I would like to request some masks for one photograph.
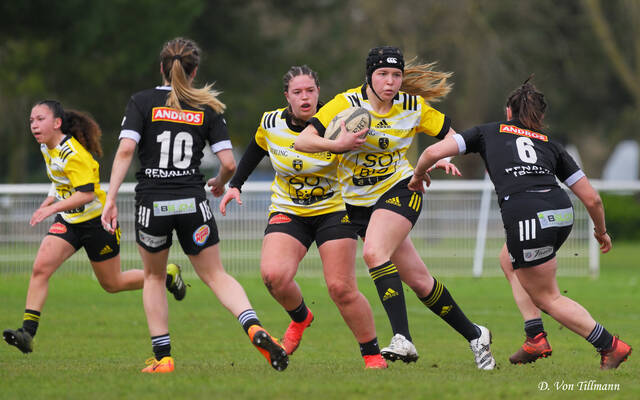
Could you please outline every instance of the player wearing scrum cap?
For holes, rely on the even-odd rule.
[[[288,354],[292,354],[297,348],[304,332],[315,317],[304,302],[301,290],[294,279],[301,261],[314,241],[318,248],[329,293],[359,344],[366,368],[386,368],[387,364],[380,353],[370,304],[358,289],[355,271],[355,260],[357,249],[356,228],[349,223],[336,174],[338,155],[329,152],[303,153],[290,148],[293,142],[319,108],[319,81],[317,73],[307,66],[292,66],[283,77],[284,93],[288,103],[287,107],[265,112],[254,137],[241,159],[237,172],[229,184],[230,188],[220,202],[220,211],[225,216],[227,204],[233,199],[241,205],[240,188],[261,160],[268,155],[275,171],[269,215],[261,252],[261,272],[264,283],[272,295],[288,313],[292,320],[283,338],[283,344]]]
[[[385,46],[371,49],[366,60],[366,83],[338,94],[317,113],[295,142],[295,149],[308,152],[329,151],[342,154],[338,174],[348,214],[352,223],[359,226],[359,235],[365,238],[363,256],[389,319],[394,333],[390,346],[382,349],[382,355],[391,360],[415,361],[418,356],[409,331],[402,281],[408,284],[425,305],[444,320],[469,341],[478,369],[494,369],[495,363],[490,351],[490,331],[486,328],[473,324],[460,309],[445,286],[433,278],[412,243],[409,234],[422,209],[422,194],[408,189],[407,185],[414,171],[405,155],[417,132],[441,139],[454,133],[449,118],[427,104],[446,95],[452,87],[447,81],[451,74],[433,70],[433,64],[405,65],[402,52],[398,48]],[[353,106],[361,106],[372,114],[371,128],[362,144],[357,135],[344,131],[333,141],[323,137],[327,125],[340,111]],[[434,166],[454,175],[460,175],[458,169],[446,160],[440,160]]]

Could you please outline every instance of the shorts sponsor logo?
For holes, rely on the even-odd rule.
[[[274,224],[280,224],[287,223],[291,222],[291,218],[283,214],[277,214],[270,219],[268,223],[269,225]]]
[[[350,216],[346,215],[342,217],[341,222],[341,223],[345,224],[349,224],[351,223],[349,219],[349,217]]]
[[[552,254],[554,250],[552,246],[547,246],[533,249],[523,249],[523,253],[524,261],[528,262],[544,258]]]
[[[385,203],[393,205],[399,207],[401,207],[401,202],[400,204],[399,198],[397,195],[396,197],[390,198],[385,201]]]
[[[531,138],[537,139],[543,141],[548,141],[548,137],[540,133],[521,128],[512,125],[500,124],[500,132],[504,133],[508,133]]]
[[[573,208],[569,208],[552,210],[547,210],[538,212],[537,216],[540,222],[541,229],[552,227],[557,227],[572,226],[574,219]]]
[[[67,232],[67,228],[64,224],[57,222],[50,226],[49,233],[56,234],[63,234]]]
[[[196,230],[193,234],[193,240],[195,244],[199,246],[203,246],[207,240],[210,234],[210,229],[208,225],[203,225],[196,229]]]
[[[105,255],[109,253],[113,252],[113,250],[109,245],[105,245],[102,250],[101,250],[99,254],[101,255]]]
[[[167,243],[167,236],[156,236],[148,234],[140,230],[138,233],[139,240],[149,248],[156,248],[161,246]]]
[[[187,198],[189,199],[184,199],[165,201],[157,201],[153,203],[154,216],[163,216],[195,213],[196,211],[195,198]]]
[[[152,121],[164,121],[180,123],[184,123],[192,125],[203,125],[204,115],[204,111],[177,110],[169,107],[154,107],[152,110]]]

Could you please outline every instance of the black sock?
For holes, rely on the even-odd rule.
[[[237,318],[241,324],[244,330],[247,335],[250,327],[254,325],[262,326],[258,319],[257,315],[253,309],[247,309],[239,314]]]
[[[303,299],[301,303],[298,307],[293,310],[287,310],[287,312],[292,320],[299,323],[304,321],[307,318],[308,314],[308,309]]]
[[[533,338],[544,331],[543,323],[541,318],[533,318],[535,319],[526,320],[524,323],[524,327],[525,333],[528,338]]]
[[[40,311],[33,310],[29,309],[25,309],[23,317],[23,327],[22,325],[23,330],[29,333],[33,337],[35,336],[39,325],[39,320],[41,315]]]
[[[368,342],[364,343],[359,343],[361,354],[362,356],[380,354],[380,351],[377,337],[372,340]]]
[[[156,360],[159,361],[164,357],[169,357],[171,354],[171,350],[170,337],[169,333],[165,334],[166,335],[152,336],[151,338],[153,351],[155,356]]]
[[[438,315],[446,322],[469,341],[478,338],[481,334],[479,329],[469,320],[455,302],[445,286],[434,278],[434,285],[430,294],[424,298],[420,298],[421,302],[437,315]]]
[[[599,351],[606,350],[610,349],[612,345],[613,341],[613,337],[603,326],[597,323],[593,330],[586,339],[588,341]]]
[[[412,341],[409,331],[407,312],[402,283],[395,265],[390,261],[378,266],[370,269],[369,272],[376,286],[379,296],[384,307],[391,325],[393,333],[403,335],[407,340]]]

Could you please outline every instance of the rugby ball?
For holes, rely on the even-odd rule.
[[[338,113],[331,121],[326,128],[324,137],[331,140],[335,140],[339,135],[341,131],[341,122],[344,121],[346,130],[354,133],[370,127],[372,119],[370,113],[365,109],[361,107],[350,107]]]

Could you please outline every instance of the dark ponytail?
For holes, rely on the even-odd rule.
[[[507,106],[511,109],[514,118],[518,119],[526,128],[534,130],[542,130],[544,116],[547,106],[543,94],[537,90],[535,86],[530,82],[534,75],[532,74],[524,81],[522,85],[511,93],[507,100]]]
[[[60,102],[53,100],[43,100],[33,106],[42,105],[46,105],[52,111],[54,118],[60,118],[62,122],[60,130],[65,134],[73,136],[84,148],[95,156],[100,157],[103,155],[100,141],[102,133],[99,125],[89,114],[75,110],[64,110]]]

